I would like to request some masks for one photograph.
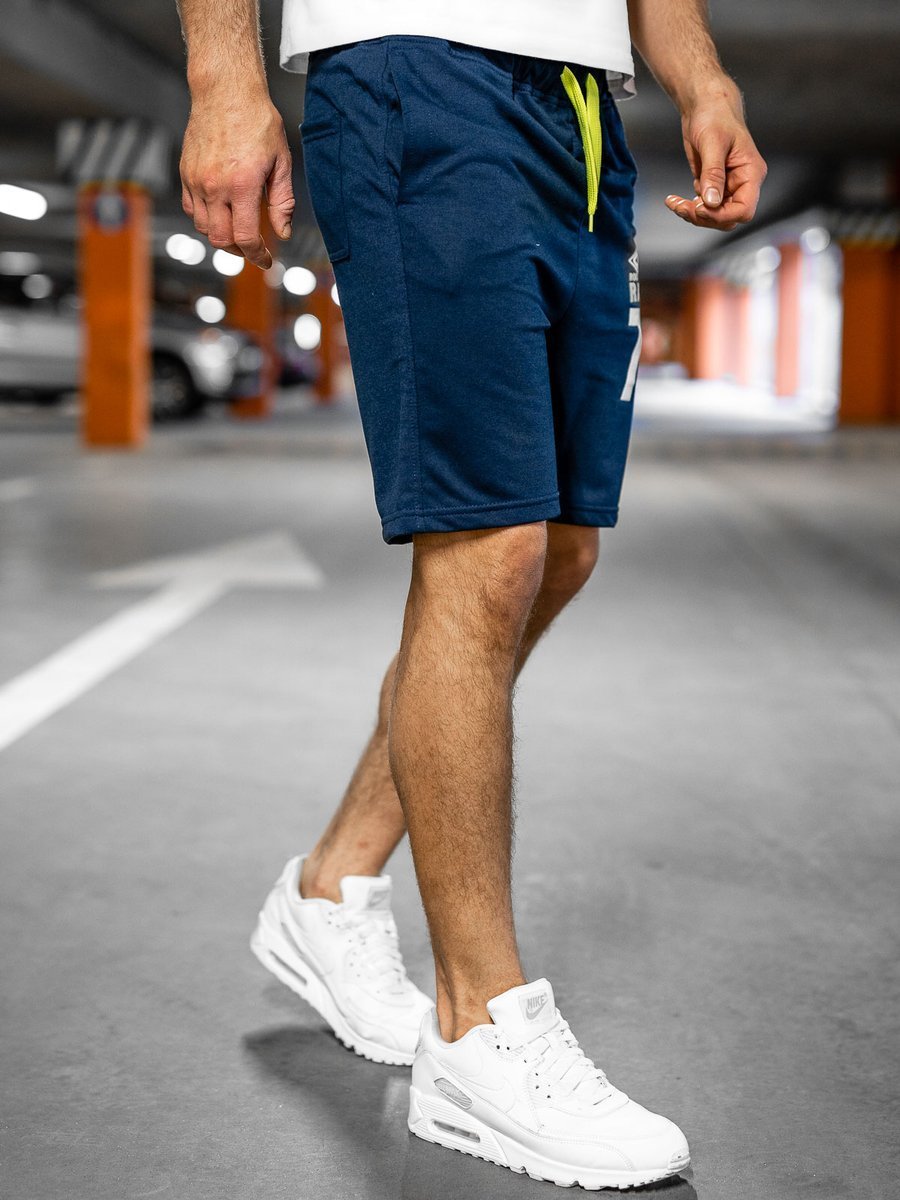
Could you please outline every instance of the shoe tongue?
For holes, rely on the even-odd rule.
[[[515,987],[488,1001],[487,1008],[495,1024],[513,1030],[526,1041],[549,1031],[558,1022],[552,988],[548,980],[541,978],[536,981]]]
[[[391,890],[391,879],[389,875],[372,876],[344,876],[340,884],[342,902],[346,908],[356,911],[385,912],[390,911]]]

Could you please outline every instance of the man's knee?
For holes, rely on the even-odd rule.
[[[599,558],[599,531],[592,527],[568,526],[553,526],[550,532],[542,585],[544,590],[564,599],[575,597],[591,576]]]
[[[525,620],[542,582],[547,548],[547,525],[538,523],[456,534],[428,535],[417,537],[414,558],[414,583],[417,596],[428,607],[448,608],[457,620],[471,620],[479,624],[517,630]]]
[[[526,617],[541,585],[545,569],[547,548],[547,531],[544,522],[505,528],[492,531],[490,553],[478,582],[479,591],[485,605],[501,619],[511,624],[519,623]]]

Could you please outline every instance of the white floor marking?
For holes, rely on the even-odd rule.
[[[234,586],[314,588],[322,585],[324,576],[285,532],[274,534],[232,542],[198,554],[166,557],[94,575],[93,583],[102,588],[158,586],[159,590],[109,619],[0,688],[0,752],[215,601]]]
[[[0,481],[0,502],[15,501],[31,497],[37,490],[37,485],[34,479],[26,477],[17,477]]]

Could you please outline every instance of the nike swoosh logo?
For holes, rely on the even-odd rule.
[[[505,1077],[498,1083],[491,1082],[485,1069],[485,1061],[479,1049],[479,1070],[465,1073],[457,1069],[453,1072],[463,1085],[466,1086],[503,1111],[508,1112],[515,1102],[516,1096],[514,1088]]]

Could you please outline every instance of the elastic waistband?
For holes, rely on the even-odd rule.
[[[515,83],[553,98],[567,100],[561,84],[561,76],[566,66],[583,82],[589,71],[596,77],[601,93],[609,90],[604,69],[593,68],[583,64],[547,59],[511,52],[489,49],[454,41],[447,41],[448,48],[453,52],[481,58],[510,74]]]
[[[417,34],[390,34],[311,51],[309,55],[310,64],[329,58],[335,53],[357,47],[395,41],[406,43],[419,42],[458,55],[480,59],[509,74],[516,85],[522,86],[565,104],[569,103],[561,83],[562,70],[567,66],[583,84],[589,71],[596,77],[601,96],[610,94],[605,69],[577,63],[546,59],[508,51],[496,50],[444,38]]]

